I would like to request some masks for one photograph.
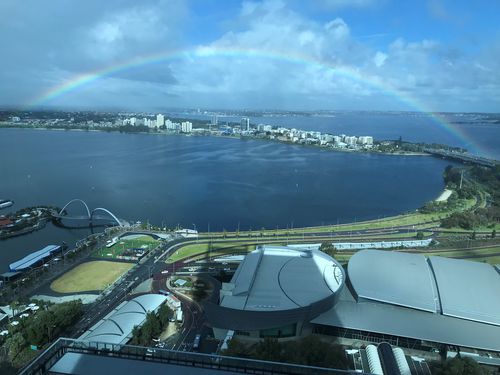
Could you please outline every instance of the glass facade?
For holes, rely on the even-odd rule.
[[[295,323],[276,328],[267,329],[259,331],[259,337],[263,338],[267,337],[280,338],[288,337],[292,337],[296,335],[296,329],[297,325],[298,324]]]

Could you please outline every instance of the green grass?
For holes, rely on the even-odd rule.
[[[429,255],[436,255],[448,257],[460,257],[462,258],[467,257],[471,257],[481,255],[487,256],[490,254],[496,254],[500,253],[500,246],[493,247],[473,249],[459,249],[440,251],[428,252],[424,254]]]
[[[128,249],[139,248],[143,248],[149,251],[153,249],[157,246],[159,242],[150,236],[145,235],[134,239],[120,239],[116,244],[109,248],[105,246],[98,249],[92,255],[99,258],[115,259],[120,256]]]
[[[445,231],[451,231],[469,233],[475,232],[473,231],[480,232],[491,233],[494,228],[498,233],[500,230],[500,223],[497,223],[493,226],[485,226],[477,227],[471,230],[469,229],[464,229],[459,227],[453,228],[440,228],[440,230]]]
[[[469,259],[470,260],[471,260],[479,262],[483,262],[488,263],[492,265],[496,265],[500,264],[500,256],[491,256],[493,257],[488,257]]]
[[[196,257],[200,256],[202,258],[209,253],[209,244],[190,244],[185,246],[184,246],[177,250],[167,259],[166,263],[172,263],[189,258]],[[256,245],[252,245],[245,243],[224,242],[220,243],[212,243],[210,249],[210,256],[216,256],[234,253],[238,252],[247,252],[254,249]]]
[[[50,288],[54,291],[60,293],[76,293],[81,292],[102,290],[115,281],[126,272],[134,266],[130,263],[103,261],[91,261],[79,265],[66,273],[51,283]]]

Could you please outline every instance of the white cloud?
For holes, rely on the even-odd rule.
[[[349,36],[350,32],[349,28],[342,18],[337,18],[325,24],[325,28],[334,38],[339,39],[345,38]]]
[[[244,3],[240,16],[246,21],[239,31],[229,30],[219,38],[200,47],[205,52],[203,57],[193,56],[191,60],[172,64],[172,69],[179,82],[173,89],[178,96],[200,101],[200,105],[249,107],[261,105],[264,100],[266,107],[279,106],[290,108],[350,108],[354,105],[359,109],[405,108],[403,103],[394,101],[394,97],[405,96],[435,109],[444,110],[440,103],[450,104],[449,96],[467,90],[467,94],[456,98],[455,105],[460,106],[467,100],[491,91],[481,82],[491,82],[491,78],[485,78],[484,59],[472,64],[463,53],[448,48],[436,40],[426,39],[412,42],[399,37],[383,48],[384,52],[372,48],[369,41],[363,43],[351,35],[351,28],[342,18],[336,18],[322,25],[291,10],[279,1],[258,3]],[[220,54],[219,50],[253,51],[246,54]],[[396,94],[389,99],[384,93],[392,91]]]
[[[152,6],[146,7],[135,7],[113,14],[111,17],[107,15],[90,29],[88,33],[88,41],[86,47],[86,51],[90,57],[100,60],[106,60],[117,56],[123,53],[134,49],[134,46],[154,43],[162,40],[169,31],[168,24],[162,19],[159,8]]]
[[[197,47],[187,46],[184,30],[191,32],[199,25],[189,24],[182,0],[150,0],[141,2],[122,0],[118,3],[90,0],[78,9],[65,10],[65,15],[57,25],[46,21],[50,6],[32,1],[29,7],[20,7],[14,0],[7,3],[13,15],[0,24],[0,42],[10,58],[0,60],[0,81],[6,88],[0,95],[0,103],[16,101],[23,103],[35,92],[42,92],[77,75],[145,55],[182,48],[198,50],[188,56],[114,73],[112,77],[99,80],[57,100],[53,104],[121,105],[147,109],[155,105],[185,106],[295,108],[406,109],[393,97],[405,95],[438,110],[480,110],[484,108],[498,108],[500,95],[500,43],[493,41],[486,46],[477,46],[473,52],[450,46],[438,39],[410,40],[396,37],[388,44],[381,38],[354,37],[367,31],[339,17],[319,21],[291,9],[286,2],[280,0],[243,2],[239,14],[229,16],[231,20],[218,26],[226,31],[209,31]],[[363,6],[377,5],[374,1],[353,1],[350,5]],[[346,2],[330,1],[331,6],[340,6]],[[392,89],[397,95],[388,96],[383,93]],[[35,65],[32,59],[33,55],[38,56]],[[15,42],[10,37],[17,32]],[[52,6],[51,11],[61,7]]]
[[[386,61],[388,56],[386,54],[379,51],[378,50],[373,58],[373,61],[376,66],[376,67],[380,67],[384,65],[385,61]]]

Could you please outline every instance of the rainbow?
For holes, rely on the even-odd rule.
[[[117,73],[131,69],[166,61],[204,59],[216,57],[241,58],[251,58],[270,59],[331,70],[335,76],[346,78],[365,85],[392,97],[416,111],[427,115],[441,127],[458,139],[473,152],[480,148],[470,140],[467,135],[448,121],[443,115],[427,110],[425,106],[413,97],[394,88],[390,85],[376,77],[365,75],[356,70],[346,66],[337,66],[309,56],[256,49],[238,49],[219,47],[198,47],[193,49],[173,50],[136,57],[107,66],[103,68],[76,75],[70,79],[50,88],[27,103],[27,107],[31,108],[42,106],[53,100],[103,78],[110,77]]]

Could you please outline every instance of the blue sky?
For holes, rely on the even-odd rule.
[[[318,109],[458,111],[500,112],[500,3],[493,1],[465,1],[319,0],[313,1],[291,0],[236,1],[198,0],[121,0],[73,2],[54,0],[48,2],[4,0],[0,5],[0,13],[7,16],[0,25],[0,40],[7,57],[0,60],[0,106],[25,106],[36,103],[46,106],[66,108],[125,109],[151,111],[174,107],[314,110]],[[168,56],[170,51],[186,51],[184,55],[118,70],[44,100],[43,94],[72,82],[81,75],[161,52]]]

